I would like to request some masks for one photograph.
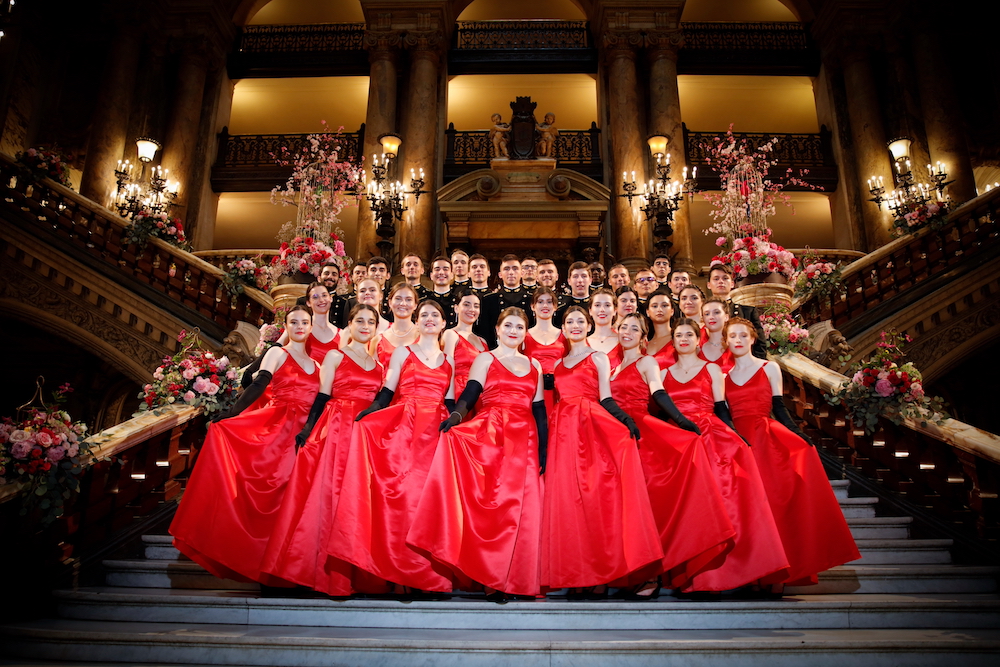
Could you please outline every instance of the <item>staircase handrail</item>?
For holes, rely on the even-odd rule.
[[[835,327],[888,299],[913,285],[942,274],[967,257],[979,252],[987,239],[995,239],[1000,218],[1000,188],[996,188],[964,203],[948,213],[946,223],[939,229],[925,227],[899,237],[845,266],[841,271],[842,284],[846,295],[830,294],[819,297],[812,295],[796,301],[793,305],[805,318],[809,325],[829,318]]]
[[[0,151],[0,179],[8,206],[27,206],[37,226],[56,233],[64,232],[72,244],[89,255],[99,258],[104,264],[123,272],[130,264],[125,256],[111,257],[106,248],[110,245],[123,251],[127,246],[121,239],[129,222],[107,208],[51,179],[26,179],[15,159]],[[234,298],[223,286],[224,271],[193,254],[157,238],[150,238],[144,251],[134,256],[128,276],[145,283],[170,298],[185,303],[184,295],[188,296],[186,305],[212,320],[227,331],[234,329],[236,322],[245,319],[234,314],[250,315],[251,324],[259,324],[264,312],[274,312],[273,300],[268,294],[250,287]],[[74,237],[93,239],[92,222],[97,220],[105,228],[114,232],[117,236],[105,240],[106,249],[97,249],[81,241],[73,242]],[[163,277],[155,275],[154,269],[164,262],[186,267],[186,272],[178,277]],[[191,270],[202,279],[196,295],[185,286]],[[204,301],[208,289],[215,292],[211,309]],[[152,268],[145,272],[139,265],[142,259]],[[17,178],[15,188],[9,185],[13,177]],[[37,225],[39,217],[50,224]],[[219,321],[219,312],[229,315]],[[205,306],[201,311],[196,308],[195,304]],[[18,199],[11,198],[11,193],[17,193]],[[221,307],[223,301],[228,301],[226,308]],[[168,274],[165,266],[163,276]],[[172,291],[162,288],[171,287]]]

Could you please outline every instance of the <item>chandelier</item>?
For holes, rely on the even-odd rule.
[[[117,182],[113,205],[122,218],[133,219],[142,210],[153,214],[168,213],[178,192],[177,184],[169,184],[168,179],[169,170],[165,170],[160,166],[148,167],[158,149],[162,147],[156,140],[146,137],[140,137],[136,141],[138,159],[140,163],[139,174],[135,174],[135,166],[128,160],[119,160],[115,172]]]
[[[871,200],[881,208],[883,201],[894,218],[900,218],[907,213],[925,205],[933,199],[939,202],[945,202],[947,198],[944,193],[945,188],[952,182],[947,180],[948,175],[942,161],[927,165],[928,181],[916,181],[911,167],[910,150],[911,139],[903,137],[888,142],[888,148],[894,160],[894,189],[886,191],[883,177],[879,176],[868,178],[868,188],[871,195]]]
[[[638,193],[638,186],[635,179],[635,171],[631,172],[631,180],[627,173],[623,172],[622,189],[625,193],[618,196],[628,199],[630,206],[634,198],[640,198],[640,209],[651,224],[654,238],[654,245],[659,253],[667,254],[673,244],[668,239],[673,233],[672,225],[675,213],[679,208],[685,195],[692,196],[695,191],[697,167],[692,168],[689,179],[688,168],[684,166],[681,180],[670,180],[671,167],[670,154],[665,151],[670,138],[662,135],[655,135],[646,140],[655,163],[655,178],[644,184],[642,194]]]
[[[402,141],[396,134],[388,133],[378,137],[382,147],[382,155],[372,155],[370,181],[366,171],[361,171],[361,181],[364,185],[364,194],[377,221],[376,234],[382,238],[376,245],[380,250],[380,255],[387,259],[391,257],[393,245],[392,239],[396,232],[396,223],[402,221],[402,215],[407,209],[406,197],[413,194],[415,203],[427,191],[423,189],[425,184],[423,168],[419,168],[419,175],[416,169],[411,169],[409,188],[405,188],[400,181],[391,179],[392,166]]]

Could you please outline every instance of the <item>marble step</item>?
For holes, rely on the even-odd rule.
[[[854,498],[839,498],[838,501],[846,519],[871,518],[875,518],[875,506],[879,500],[877,497],[856,497]]]
[[[856,539],[855,542],[863,558],[853,562],[868,565],[897,564],[946,564],[951,562],[951,555],[948,550],[954,542],[949,539]]]
[[[259,591],[258,584],[217,578],[206,571],[199,565],[189,560],[104,560],[105,583],[110,586],[152,588],[245,590]]]
[[[182,555],[172,544],[172,536],[168,535],[156,535],[149,534],[141,536],[144,547],[144,555],[147,560],[188,560],[186,556]]]
[[[849,490],[849,480],[829,480],[831,486],[837,499],[847,498]]]
[[[725,598],[717,602],[691,602],[666,596],[650,601],[568,601],[557,598],[531,601],[513,601],[501,606],[478,597],[457,595],[443,601],[411,601],[365,599],[338,601],[322,598],[262,598],[253,593],[102,587],[56,592],[60,618],[81,620],[131,622],[318,626],[322,627],[499,630],[604,630],[839,629],[902,627],[973,628],[1000,627],[1000,598],[992,594],[936,595],[794,595],[778,600],[750,601]]]
[[[0,654],[42,660],[54,660],[270,666],[379,665],[385,667],[439,666],[484,667],[600,667],[679,666],[818,667],[842,667],[848,660],[852,667],[953,664],[959,659],[964,667],[994,666],[1000,646],[1000,629],[814,629],[790,632],[765,629],[745,630],[641,630],[625,631],[561,630],[444,630],[232,625],[207,625],[192,623],[113,623],[60,619],[26,622],[0,627]]]
[[[877,517],[848,519],[847,523],[855,540],[864,539],[905,539],[909,537],[909,527],[914,518],[907,516],[901,517]]]

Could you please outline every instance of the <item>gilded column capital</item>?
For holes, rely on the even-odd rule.
[[[371,61],[387,59],[395,59],[403,42],[403,35],[401,31],[389,29],[365,30],[363,44],[365,49],[369,50],[369,57]]]
[[[670,29],[666,30],[652,30],[644,32],[644,45],[651,59],[663,58],[664,57],[676,62],[678,55],[678,51],[683,47],[684,41],[683,31],[680,29]]]
[[[443,31],[436,29],[428,29],[424,30],[411,30],[406,32],[403,38],[403,43],[404,47],[412,51],[423,52],[431,52],[438,56],[442,50],[445,43]]]
[[[638,30],[623,30],[611,29],[605,31],[601,36],[601,46],[604,57],[609,61],[625,58],[634,60],[638,49],[644,45],[643,33]]]

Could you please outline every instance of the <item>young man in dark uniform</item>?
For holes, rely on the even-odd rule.
[[[523,287],[520,283],[520,261],[516,255],[508,254],[501,259],[500,272],[502,283],[498,290],[482,298],[480,319],[474,327],[475,333],[485,339],[491,349],[497,346],[496,325],[501,313],[508,307],[517,307],[523,309],[529,318],[529,327],[534,325],[530,307],[533,291]]]
[[[590,301],[591,274],[587,263],[578,261],[569,266],[568,284],[570,288],[570,294],[561,297],[559,306],[553,316],[553,324],[558,327],[562,326],[563,317],[567,309],[574,305],[578,305],[589,311]]]
[[[449,328],[457,325],[457,315],[453,309],[454,302],[452,284],[452,266],[450,260],[443,256],[438,256],[432,261],[430,275],[432,287],[429,297],[439,303],[444,310]]]
[[[725,300],[729,308],[729,317],[741,317],[750,321],[753,325],[757,334],[757,339],[754,343],[751,350],[753,355],[760,358],[767,358],[767,338],[760,321],[759,313],[755,307],[746,305],[736,304],[729,297],[734,285],[731,273],[725,266],[717,264],[711,267],[709,274],[708,287],[715,298]]]

